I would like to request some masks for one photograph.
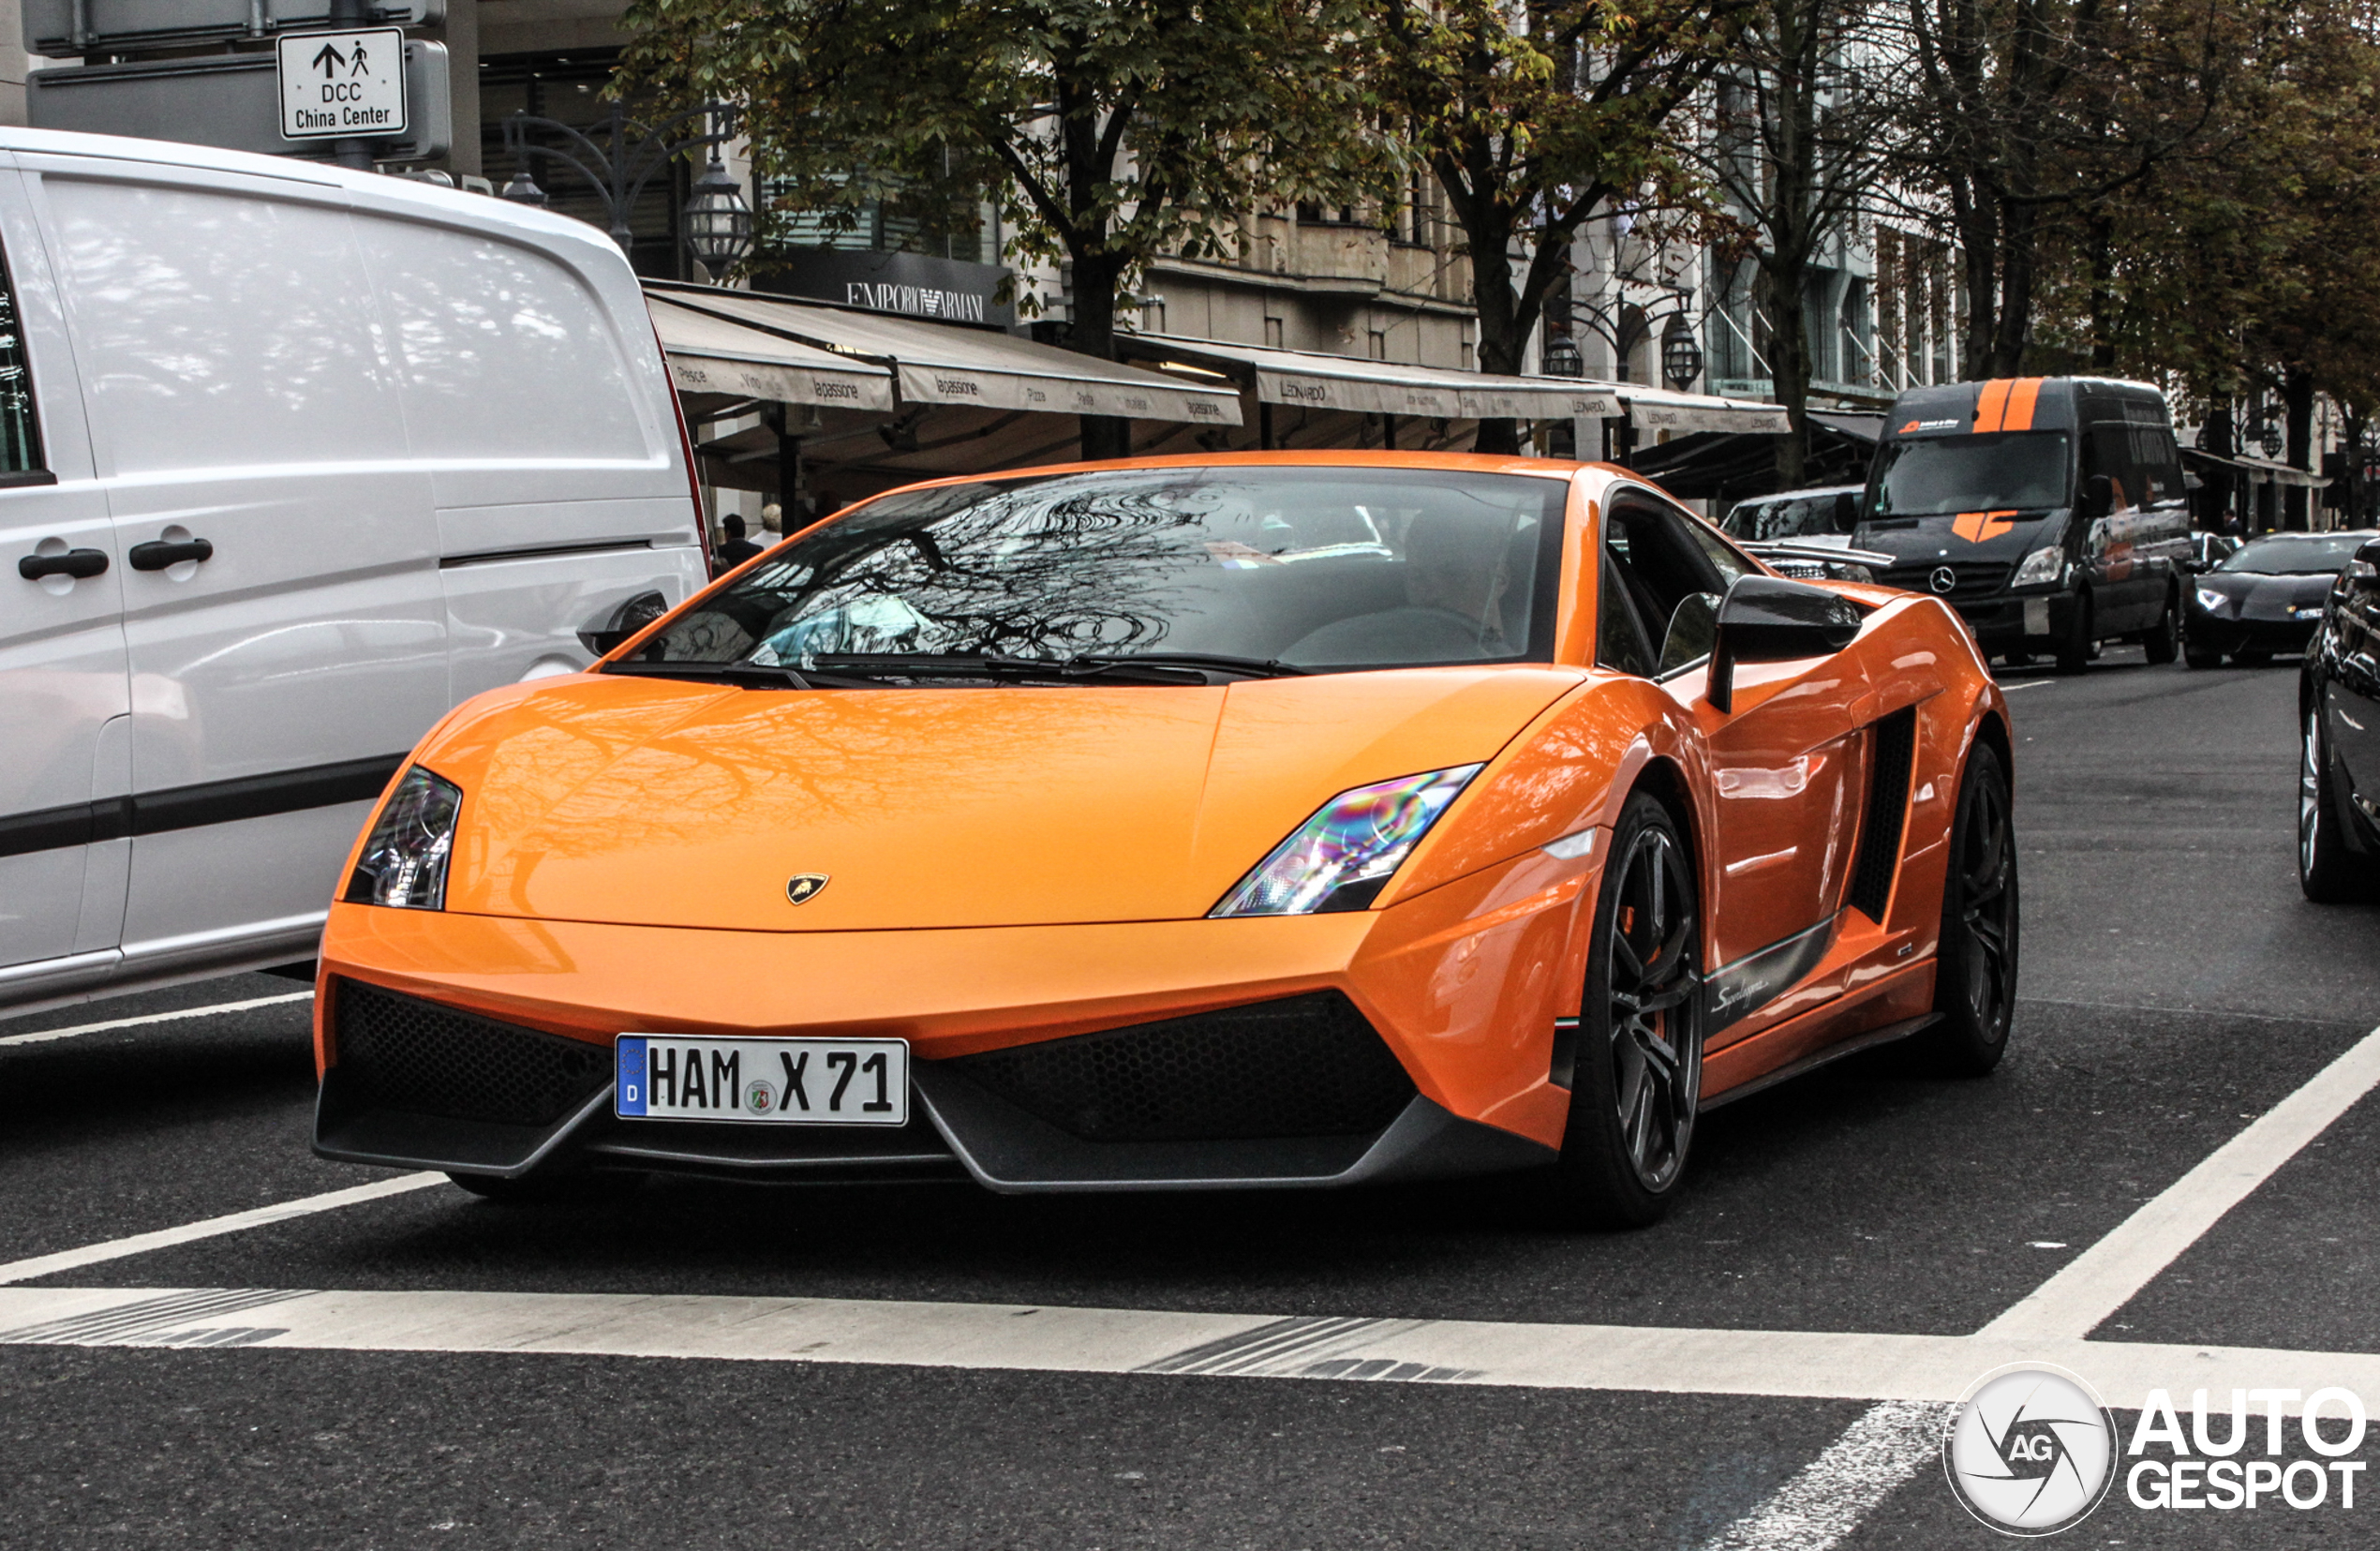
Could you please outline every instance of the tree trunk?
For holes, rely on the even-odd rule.
[[[1113,255],[1098,254],[1086,258],[1078,255],[1072,261],[1071,321],[1067,340],[1069,350],[1103,360],[1113,360],[1116,297],[1123,265]],[[1080,456],[1086,460],[1121,458],[1130,455],[1130,419],[1106,415],[1079,416]]]
[[[2292,363],[2284,367],[2283,393],[2286,412],[2286,461],[2296,469],[2311,470],[2312,423],[2315,384],[2311,369]],[[2283,492],[2284,508],[2282,527],[2295,530],[2306,530],[2312,527],[2312,489],[2303,485],[2289,485]]]
[[[1525,324],[1513,291],[1509,231],[1499,226],[1493,230],[1466,230],[1472,276],[1475,309],[1479,318],[1478,365],[1481,372],[1510,375],[1520,373],[1533,317]],[[1485,455],[1518,455],[1521,450],[1517,422],[1510,417],[1480,420],[1473,450]],[[1480,227],[1492,226],[1492,213],[1482,212]]]
[[[2111,373],[2115,369],[2117,323],[2113,269],[2113,222],[2103,205],[2095,208],[2088,219],[2088,237],[2090,269],[2090,306],[2092,345],[2090,363],[2096,373]]]
[[[2030,335],[2036,249],[2037,215],[2032,205],[2012,202],[2004,209],[1999,311],[1986,378],[2015,378],[2020,373]]]
[[[1781,489],[1799,489],[1805,485],[1807,457],[1807,396],[1811,367],[1802,287],[1795,276],[1778,274],[1771,286],[1772,318],[1771,361],[1775,399],[1788,412],[1790,430],[1777,439],[1776,460]]]
[[[1964,376],[1971,378],[1986,370],[1991,359],[1998,313],[1997,297],[1999,241],[1994,204],[1987,195],[1978,193],[1965,178],[1953,182],[1955,227],[1960,237],[1962,281],[1967,298],[1967,318],[1960,364]],[[1905,286],[1905,275],[1894,277]]]

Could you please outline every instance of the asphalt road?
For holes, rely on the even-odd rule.
[[[443,1185],[22,1279],[30,1287],[368,1290],[413,1294],[430,1326],[504,1306],[471,1295],[534,1292],[851,1300],[928,1321],[924,1347],[877,1363],[674,1358],[665,1322],[628,1357],[500,1350],[514,1335],[471,1336],[488,1350],[420,1351],[366,1319],[346,1350],[34,1343],[0,1349],[0,1546],[1316,1547],[1952,1546],[1998,1544],[1954,1501],[1937,1464],[1900,1468],[1829,1526],[1778,1516],[1870,1409],[1868,1400],[1501,1382],[1389,1383],[1169,1373],[1030,1371],[1000,1354],[936,1360],[935,1308],[1083,1309],[1956,1338],[1978,1332],[2380,1025],[2380,908],[2310,907],[2294,887],[2294,670],[2149,668],[2122,649],[2079,679],[2011,672],[2025,913],[2021,1005],[2012,1057],[1987,1081],[1933,1081],[1865,1057],[1713,1113],[1699,1138],[1691,1190],[1667,1223],[1632,1235],[1551,1231],[1496,1184],[1308,1197],[1012,1200],[946,1186],[817,1191],[669,1181],[561,1208],[498,1208]],[[376,1177],[306,1154],[311,1082],[303,1000],[29,1043],[21,1035],[293,992],[291,984],[252,976],[0,1023],[0,1261],[17,1261],[346,1187]],[[2314,1137],[2099,1324],[2095,1340],[2380,1354],[2380,1235],[2369,1187],[2380,1160],[2380,1099],[2366,1099]],[[2378,1483],[2351,1509],[2144,1512],[2117,1491],[2066,1543],[2142,1546],[2372,1544]]]

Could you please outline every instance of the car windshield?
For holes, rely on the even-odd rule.
[[[1731,536],[1744,541],[1760,542],[1837,534],[1837,496],[1854,493],[1829,490],[1742,502],[1730,512],[1720,526]]]
[[[1870,519],[1956,515],[1968,512],[2061,507],[2068,504],[2070,458],[2064,432],[2016,432],[1971,436],[1919,437],[1885,442],[1879,455]]]
[[[2303,537],[2275,537],[2254,541],[2220,561],[2215,568],[2219,572],[2281,575],[2330,575],[2342,571],[2362,544],[2369,542],[2370,534]]]
[[[763,670],[960,674],[968,664],[1015,674],[1030,664],[1172,664],[1201,671],[1300,671],[1549,659],[1566,481],[1417,469],[1195,467],[1107,470],[941,486],[888,495],[781,545],[722,590],[669,623],[620,668],[697,664]]]

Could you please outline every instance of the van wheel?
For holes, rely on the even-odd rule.
[[[1941,1019],[1920,1037],[1930,1065],[1946,1075],[1983,1076],[1996,1067],[2004,1053],[2012,1022],[2018,966],[2019,925],[2017,859],[2009,785],[1998,753],[1987,744],[1976,744],[1961,780],[1952,829],[1937,955],[1935,1008]]]
[[[1584,1225],[1628,1228],[1647,1226],[1664,1215],[1683,1175],[1699,1102],[1702,1073],[1701,928],[1690,857],[1668,810],[1648,793],[1631,796],[1617,825],[1593,919],[1569,1121],[1554,1174],[1558,1215]]]
[[[2351,902],[2371,896],[2369,881],[2357,872],[2355,859],[2348,855],[2335,817],[2333,787],[2319,705],[2306,708],[2303,719],[2298,820],[2298,870],[2302,893],[2310,902],[2327,904]]]
[[[2091,602],[2089,592],[2077,592],[2069,618],[2068,628],[2058,642],[2055,659],[2057,671],[2063,673],[2079,673],[2089,665],[2095,645]]]
[[[2153,664],[2169,664],[2176,659],[2180,643],[2180,608],[2178,595],[2169,590],[2164,611],[2157,623],[2139,636],[2148,663]]]

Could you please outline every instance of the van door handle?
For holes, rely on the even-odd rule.
[[[22,557],[18,563],[19,575],[29,580],[37,580],[52,575],[65,575],[79,579],[93,577],[104,573],[110,565],[109,556],[103,551],[90,548],[76,548],[53,555],[34,554]]]
[[[126,556],[133,569],[143,572],[160,571],[184,561],[204,561],[212,558],[214,547],[211,542],[203,537],[176,542],[161,540],[150,541],[132,546]]]

